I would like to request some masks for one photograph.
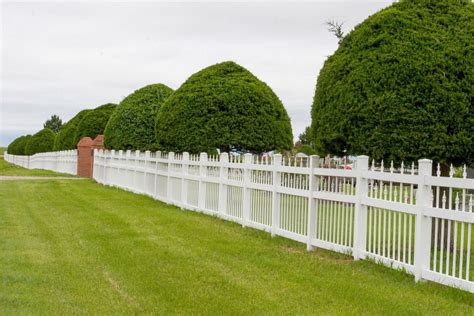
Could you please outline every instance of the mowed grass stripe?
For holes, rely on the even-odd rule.
[[[91,181],[41,180],[33,182],[15,181],[0,183],[0,264],[1,268],[0,313],[149,313],[276,313],[281,314],[346,313],[442,313],[460,314],[473,313],[474,299],[472,294],[431,283],[415,284],[411,276],[366,261],[354,262],[350,257],[322,250],[307,253],[304,245],[282,238],[271,238],[269,234],[194,212],[183,211],[146,197],[99,185]]]

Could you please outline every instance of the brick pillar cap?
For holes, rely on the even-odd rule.
[[[91,147],[93,144],[93,140],[89,137],[84,137],[78,142],[77,146],[78,148],[81,147]]]
[[[104,142],[104,135],[97,135],[95,139],[93,140],[93,144],[94,148],[103,148]]]

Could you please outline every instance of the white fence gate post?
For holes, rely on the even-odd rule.
[[[187,152],[183,152],[182,157],[182,177],[181,186],[182,184],[181,191],[181,207],[183,210],[186,204],[187,206],[188,192],[188,183],[187,179],[186,179],[189,173],[189,153]]]
[[[157,151],[155,154],[155,162],[154,179],[154,183],[153,196],[155,199],[159,199],[158,190],[158,173],[160,164],[159,160],[162,158],[161,151]]]
[[[207,175],[207,165],[205,164],[208,160],[208,156],[207,153],[202,152],[204,153],[200,153],[199,164],[199,176],[200,174],[199,180],[198,209],[202,211],[206,210],[205,209],[206,193],[206,185],[205,181],[202,180],[205,179]]]
[[[362,203],[362,199],[368,195],[368,183],[367,178],[364,177],[364,172],[368,171],[369,160],[369,156],[358,156],[356,162],[356,201],[354,211],[354,235],[353,256],[355,260],[357,260],[365,258],[366,248],[367,220],[367,206]]]
[[[244,228],[247,225],[250,218],[251,196],[251,190],[249,186],[251,182],[251,168],[252,154],[248,153],[244,155],[244,179],[243,185],[244,183],[243,196],[243,224]]]
[[[143,193],[147,195],[149,194],[147,176],[149,166],[150,154],[151,154],[149,150],[148,150],[146,151],[145,151],[143,167]]]
[[[276,237],[276,232],[279,227],[280,223],[280,197],[278,191],[279,186],[280,188],[280,173],[279,169],[282,164],[282,154],[275,154],[273,157],[273,181],[272,204],[272,222],[271,233],[272,237]]]
[[[167,174],[167,202],[173,204],[172,195],[172,180],[170,176],[170,175],[172,168],[171,166],[174,161],[175,155],[175,153],[173,152],[169,152],[168,155]]]
[[[218,210],[218,214],[223,215],[227,214],[227,184],[226,184],[228,176],[228,169],[227,165],[229,162],[229,157],[228,153],[221,153],[220,158],[220,172],[219,191]]]
[[[425,176],[431,176],[432,172],[432,161],[427,159],[422,159],[418,161],[418,187],[416,197],[416,202],[417,210],[415,226],[414,265],[415,282],[421,280],[423,271],[425,269],[429,269],[431,243],[431,217],[425,216],[424,213],[424,207],[431,206],[431,187],[425,184]]]
[[[307,241],[307,250],[311,252],[314,248],[312,244],[312,238],[316,236],[316,223],[317,219],[316,206],[316,202],[313,197],[313,193],[316,186],[317,188],[316,179],[314,173],[314,168],[318,167],[320,157],[316,155],[311,155],[309,158],[309,164],[310,172],[309,170],[308,199],[308,218]]]

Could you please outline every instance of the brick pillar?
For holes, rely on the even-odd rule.
[[[98,135],[93,141],[92,149],[104,149],[104,136],[102,135]]]
[[[89,137],[83,137],[77,145],[78,153],[77,175],[83,177],[92,178],[93,173],[94,149],[104,149],[104,135],[99,135],[93,140]]]
[[[93,140],[89,137],[83,137],[77,145],[78,152],[77,169],[77,175],[81,177],[85,177],[90,178],[92,177],[93,157]]]

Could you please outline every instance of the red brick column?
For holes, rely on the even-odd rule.
[[[92,177],[93,157],[93,150],[92,148],[93,144],[93,140],[89,137],[83,137],[77,145],[78,152],[77,169],[77,175],[81,177],[85,177],[90,178]]]
[[[93,155],[94,149],[104,149],[104,135],[99,135],[93,140],[89,137],[85,137],[81,139],[77,145],[78,152],[77,175],[83,177],[92,178],[93,172],[93,167],[94,157]]]

